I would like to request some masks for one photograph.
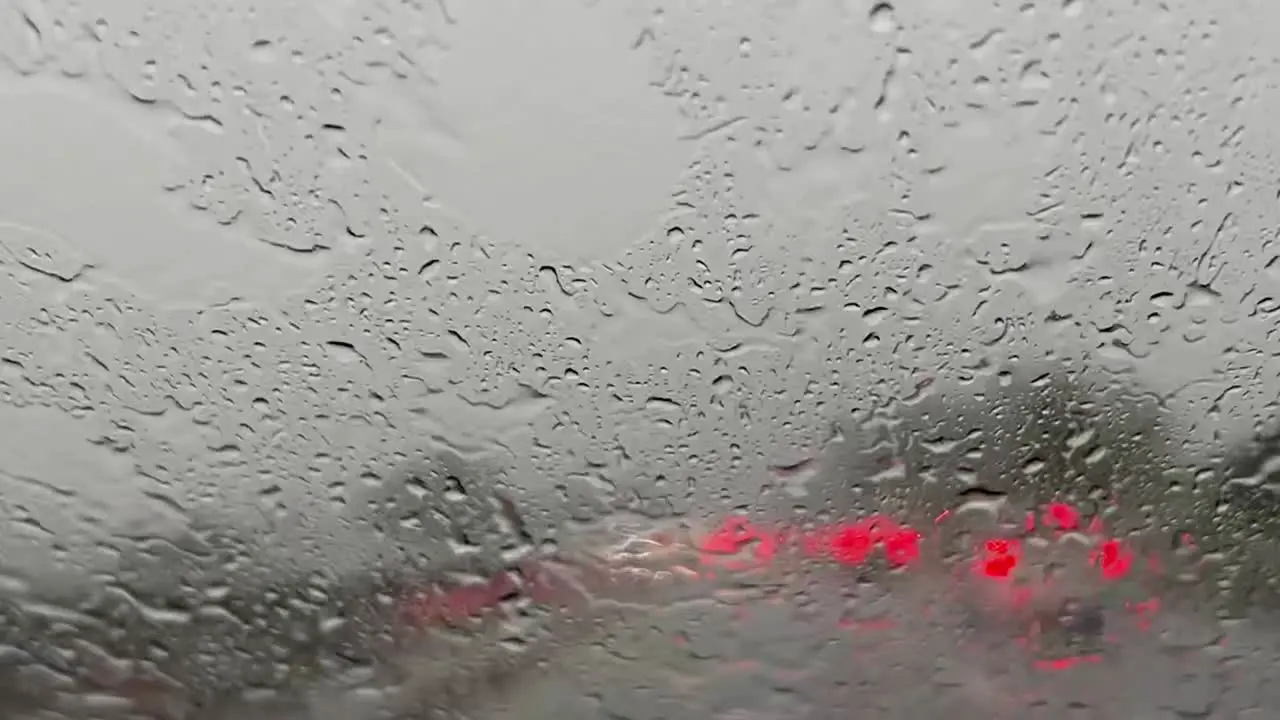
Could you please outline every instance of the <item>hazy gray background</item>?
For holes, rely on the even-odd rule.
[[[778,507],[826,488],[809,467],[866,419],[935,392],[959,399],[1026,367],[1102,378],[1149,393],[1190,462],[1212,457],[1271,420],[1280,374],[1275,328],[1280,296],[1275,118],[1280,110],[1274,4],[1252,0],[799,2],[365,1],[12,0],[0,5],[0,519],[0,557],[12,583],[100,583],[146,537],[182,541],[207,525],[236,528],[262,566],[355,569],[404,539],[373,533],[363,512],[407,464],[444,455],[517,501],[536,540],[620,510],[652,517],[712,513],[764,501]],[[444,559],[452,548],[427,530],[417,540]]]

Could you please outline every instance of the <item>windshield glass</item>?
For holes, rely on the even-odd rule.
[[[314,0],[18,0],[0,5],[0,621],[0,716],[6,719],[745,718],[1266,718],[1280,711],[1280,525],[1276,341],[1280,263],[1271,125],[1279,107],[1274,5],[1256,0],[998,0],[693,2]]]

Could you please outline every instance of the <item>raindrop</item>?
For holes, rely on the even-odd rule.
[[[871,31],[878,33],[888,33],[893,31],[897,25],[894,15],[894,8],[890,3],[884,2],[875,4],[872,9],[869,17]]]

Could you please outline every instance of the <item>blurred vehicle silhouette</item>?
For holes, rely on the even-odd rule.
[[[1253,438],[1222,459],[1191,456],[1173,437],[1155,399],[1137,389],[1039,374],[1022,383],[1000,378],[954,402],[941,393],[843,431],[811,480],[824,506],[762,506],[662,521],[615,513],[548,546],[531,541],[517,507],[496,483],[476,497],[467,466],[456,457],[408,466],[354,511],[372,536],[394,535],[397,552],[380,565],[342,576],[300,564],[289,577],[244,564],[252,542],[223,527],[199,533],[199,552],[176,552],[172,541],[156,541],[154,555],[137,555],[84,597],[11,597],[2,604],[4,657],[0,678],[6,718],[42,717],[51,710],[73,716],[175,718],[443,717],[466,711],[477,717],[591,716],[607,687],[632,687],[636,717],[831,717],[854,710],[866,717],[1026,717],[1087,707],[1098,717],[1138,717],[1161,708],[1188,716],[1233,717],[1226,708],[1268,707],[1280,634],[1274,613],[1275,523],[1269,480],[1275,440]],[[441,560],[440,537],[451,539],[452,558]]]

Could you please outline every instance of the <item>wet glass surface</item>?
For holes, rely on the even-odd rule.
[[[1275,6],[1255,0],[792,2],[293,0],[16,0],[0,9],[0,589],[0,720],[104,718],[167,720],[498,718],[1267,718],[1280,708],[1280,545],[1277,183]]]

